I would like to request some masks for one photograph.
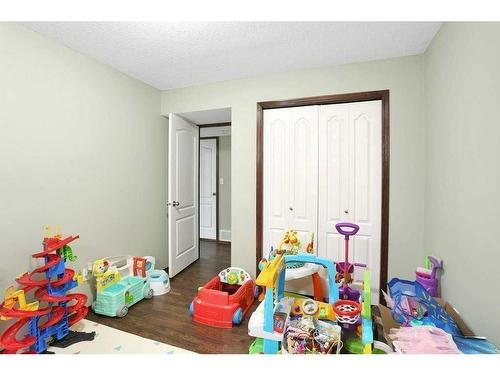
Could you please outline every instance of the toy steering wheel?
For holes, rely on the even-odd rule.
[[[242,285],[251,279],[250,275],[247,272],[240,268],[234,267],[230,267],[223,270],[219,273],[219,278],[222,283],[226,283],[232,285]]]
[[[318,310],[318,306],[317,302],[311,299],[307,299],[303,301],[302,308],[303,312],[307,315],[314,315]]]

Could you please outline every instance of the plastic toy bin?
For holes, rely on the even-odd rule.
[[[145,290],[149,290],[149,283],[146,283],[142,277],[137,277],[131,276],[126,278],[125,278],[118,282],[97,293],[97,297],[95,305],[95,310],[97,313],[113,317],[118,315],[118,312],[125,306],[130,306],[143,299],[144,297]]]

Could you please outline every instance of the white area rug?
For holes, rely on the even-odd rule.
[[[75,331],[96,332],[96,336],[94,340],[77,343],[66,348],[58,348],[49,346],[47,350],[60,354],[196,354],[193,352],[145,338],[113,328],[84,319],[70,328]]]

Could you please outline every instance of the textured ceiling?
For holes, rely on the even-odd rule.
[[[23,23],[26,27],[52,38],[73,49],[88,55],[127,74],[162,90],[248,77],[263,74],[373,60],[418,54],[424,52],[442,23],[437,22],[233,22],[170,22],[162,23],[140,22],[33,22]]]

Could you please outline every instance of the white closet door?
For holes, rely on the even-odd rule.
[[[335,224],[342,221],[347,221],[359,224],[360,230],[350,243],[350,262],[366,263],[370,269],[373,303],[379,302],[381,206],[381,101],[364,102],[321,106],[319,110],[319,148],[320,152],[319,173],[319,227],[318,242],[319,256],[339,261],[343,260],[344,241],[335,228]],[[357,269],[354,275],[355,280],[362,280],[362,270]]]
[[[333,260],[342,260],[343,254],[343,238],[335,229],[335,223],[349,220],[348,202],[349,198],[349,188],[348,184],[349,172],[349,144],[348,140],[349,124],[349,104],[339,104],[335,105],[326,105],[319,108],[319,192],[320,202],[319,206],[318,245],[318,256]]]
[[[263,201],[264,205],[263,220],[263,256],[267,255],[271,247],[277,247],[285,231],[291,229],[297,230],[304,249],[309,239],[309,232],[317,232],[317,190],[318,156],[317,145],[318,113],[317,106],[264,110],[264,192]]]
[[[263,116],[264,132],[263,167],[264,171],[263,212],[263,256],[266,257],[269,253],[271,246],[276,247],[279,243],[284,231],[288,229],[289,221],[289,209],[288,205],[289,187],[288,171],[289,165],[289,155],[290,145],[288,144],[289,134],[289,109],[274,109],[272,110],[265,110]]]
[[[301,107],[289,108],[289,145],[291,146],[288,153],[289,161],[288,173],[290,186],[289,195],[289,229],[293,229],[297,231],[304,251],[310,239],[310,232],[317,233],[318,178],[318,106],[307,106]]]

